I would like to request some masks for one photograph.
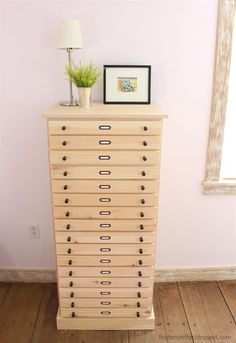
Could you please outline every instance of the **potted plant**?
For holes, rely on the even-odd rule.
[[[91,62],[88,64],[84,64],[84,65],[80,63],[79,65],[66,66],[66,73],[70,81],[78,88],[79,94],[79,98],[80,106],[85,108],[89,108],[90,106],[91,88],[101,77],[101,70]]]

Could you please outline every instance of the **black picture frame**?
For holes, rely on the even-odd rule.
[[[119,104],[123,105],[132,104],[141,104],[139,105],[146,104],[150,104],[151,102],[151,65],[104,65],[103,74],[103,103],[106,104]],[[146,101],[127,101],[107,100],[107,69],[110,68],[146,68],[148,73],[147,90],[148,95]]]

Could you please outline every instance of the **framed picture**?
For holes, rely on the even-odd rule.
[[[151,65],[104,65],[104,104],[150,104],[151,100]]]

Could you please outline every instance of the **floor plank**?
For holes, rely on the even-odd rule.
[[[230,281],[219,281],[218,284],[226,302],[229,308],[234,319],[235,324],[236,322],[236,280],[232,280]]]
[[[179,292],[178,287],[176,283],[166,283],[162,284],[158,284],[157,289],[159,296],[162,313],[164,321],[167,338],[167,342],[178,343],[182,341],[186,343],[193,342],[191,335],[191,333],[188,322]]]
[[[43,284],[11,284],[4,301],[0,308],[0,342],[9,343],[29,343],[31,339],[33,333],[36,320],[42,297],[44,290]]]
[[[198,287],[205,307],[207,317],[213,333],[213,336],[216,336],[218,342],[226,343],[224,342],[232,343],[236,343],[236,329],[234,320],[232,316],[216,282],[201,282]]]
[[[9,283],[1,282],[0,285],[0,305],[2,305],[5,299],[10,286],[10,284]]]
[[[210,340],[213,335],[213,333],[209,322],[204,303],[201,296],[198,286],[200,287],[201,282],[180,282],[178,285],[185,310],[193,337],[194,342],[197,342],[205,337]]]

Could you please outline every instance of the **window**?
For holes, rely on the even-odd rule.
[[[234,36],[232,31],[236,30],[234,23],[235,17],[236,0],[219,0],[218,23],[216,49],[214,81],[210,123],[205,178],[203,182],[203,187],[204,193],[236,194],[236,116],[236,97],[233,93],[236,87],[236,32]]]

